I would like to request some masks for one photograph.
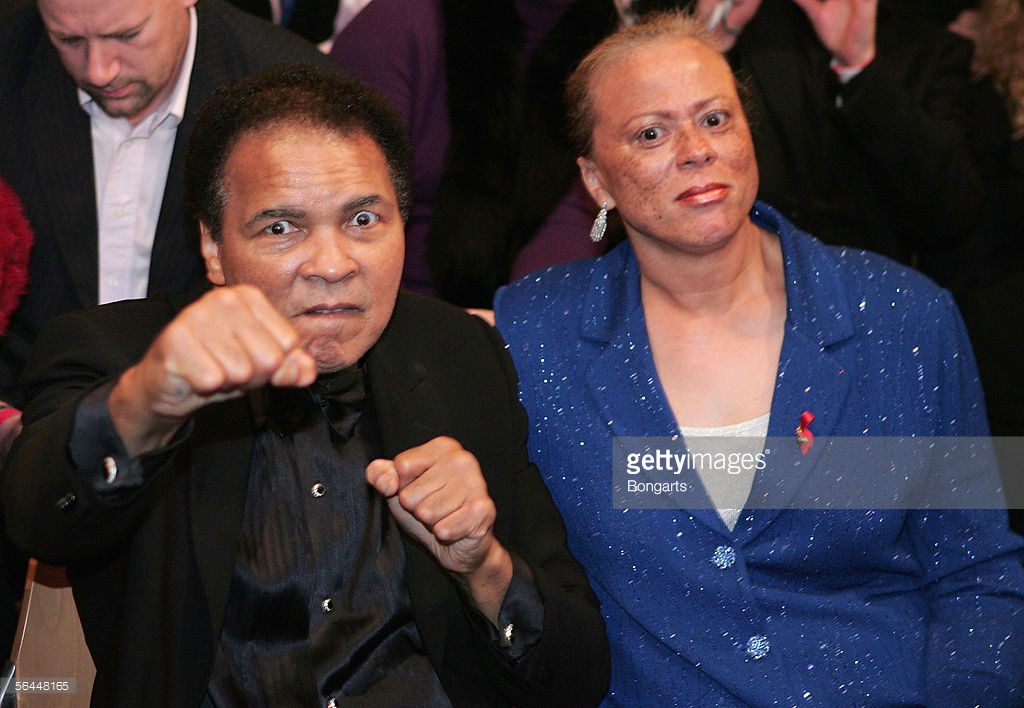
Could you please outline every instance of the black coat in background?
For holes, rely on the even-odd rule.
[[[160,298],[120,303],[66,316],[44,329],[40,351],[27,371],[30,399],[24,414],[25,430],[14,447],[0,493],[11,537],[25,550],[45,560],[68,566],[78,609],[97,670],[93,699],[96,705],[197,705],[206,690],[223,622],[245,505],[254,438],[251,408],[247,397],[211,405],[197,413],[186,441],[146,472],[146,484],[113,500],[96,494],[85,478],[103,471],[74,468],[66,451],[78,399],[136,361],[184,303]],[[582,570],[566,548],[564,525],[526,451],[527,420],[517,398],[517,378],[496,330],[442,302],[401,294],[390,324],[365,359],[370,404],[375,412],[386,457],[446,434],[477,456],[497,512],[495,535],[529,565],[544,603],[543,639],[512,667],[476,627],[453,580],[420,545],[403,535],[407,564],[407,584],[414,618],[430,661],[455,705],[586,705],[598,702],[608,686],[608,649],[599,608]],[[58,505],[71,492],[76,502]]]
[[[334,24],[339,7],[339,0],[295,0],[290,21],[286,26],[291,30],[313,43],[322,42],[333,35]],[[269,0],[227,0],[233,5],[249,13],[268,21],[272,20],[272,10]]]
[[[881,1],[878,13],[876,59],[844,87],[829,66],[830,58],[802,9],[789,0],[765,0],[752,21],[744,29],[727,57],[754,94],[754,108],[751,120],[760,175],[759,197],[779,209],[797,225],[828,243],[871,249],[910,264],[925,266],[928,260],[916,258],[939,252],[969,235],[983,201],[983,183],[973,163],[967,137],[970,43],[929,23],[903,17],[893,9],[894,3]]]

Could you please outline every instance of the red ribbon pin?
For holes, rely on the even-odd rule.
[[[810,411],[806,411],[801,414],[799,424],[796,429],[796,434],[797,440],[801,447],[802,454],[806,455],[814,445],[814,434],[809,428],[810,423],[814,420],[814,416]]]

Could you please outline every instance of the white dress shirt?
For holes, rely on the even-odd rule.
[[[318,45],[319,49],[325,54],[329,54],[337,36],[372,0],[340,0],[339,4],[339,8],[335,18],[333,33],[329,38]]]
[[[190,8],[190,36],[181,68],[172,91],[155,110],[134,126],[127,119],[110,117],[82,90],[77,91],[81,106],[90,115],[98,223],[99,304],[146,296],[153,244],[177,130],[184,113],[196,49],[197,21],[194,8]]]

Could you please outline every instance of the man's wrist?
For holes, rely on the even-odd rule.
[[[166,445],[186,421],[178,421],[156,415],[148,405],[139,396],[140,387],[134,384],[138,374],[138,368],[133,366],[126,370],[112,389],[108,401],[108,405],[112,422],[129,455],[137,457]]]
[[[483,562],[474,571],[460,575],[467,593],[480,611],[493,625],[497,627],[498,615],[513,576],[513,563],[510,554],[498,541],[494,539]]]
[[[830,68],[837,76],[840,82],[845,84],[861,73],[865,69],[876,59],[876,53],[872,49],[868,54],[854,61],[848,62],[841,59],[837,56],[833,56],[830,62]]]

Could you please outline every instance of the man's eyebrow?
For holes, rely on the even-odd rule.
[[[363,208],[368,206],[372,206],[381,203],[383,200],[379,194],[370,194],[347,202],[342,208],[342,212],[349,212]]]
[[[115,39],[140,32],[149,20],[149,16],[135,25],[127,28],[111,32],[101,33],[99,37],[105,39]],[[64,32],[53,28],[50,33],[53,37],[60,41],[79,40],[84,38],[84,36],[72,33]]]
[[[258,212],[248,221],[242,227],[246,231],[254,227],[257,223],[271,219],[304,219],[307,215],[307,211],[298,208],[288,207],[275,207],[262,210]]]
[[[104,33],[100,35],[103,38],[118,38],[140,32],[144,25],[148,22],[148,17],[146,19],[134,26],[124,29],[108,33]]]

